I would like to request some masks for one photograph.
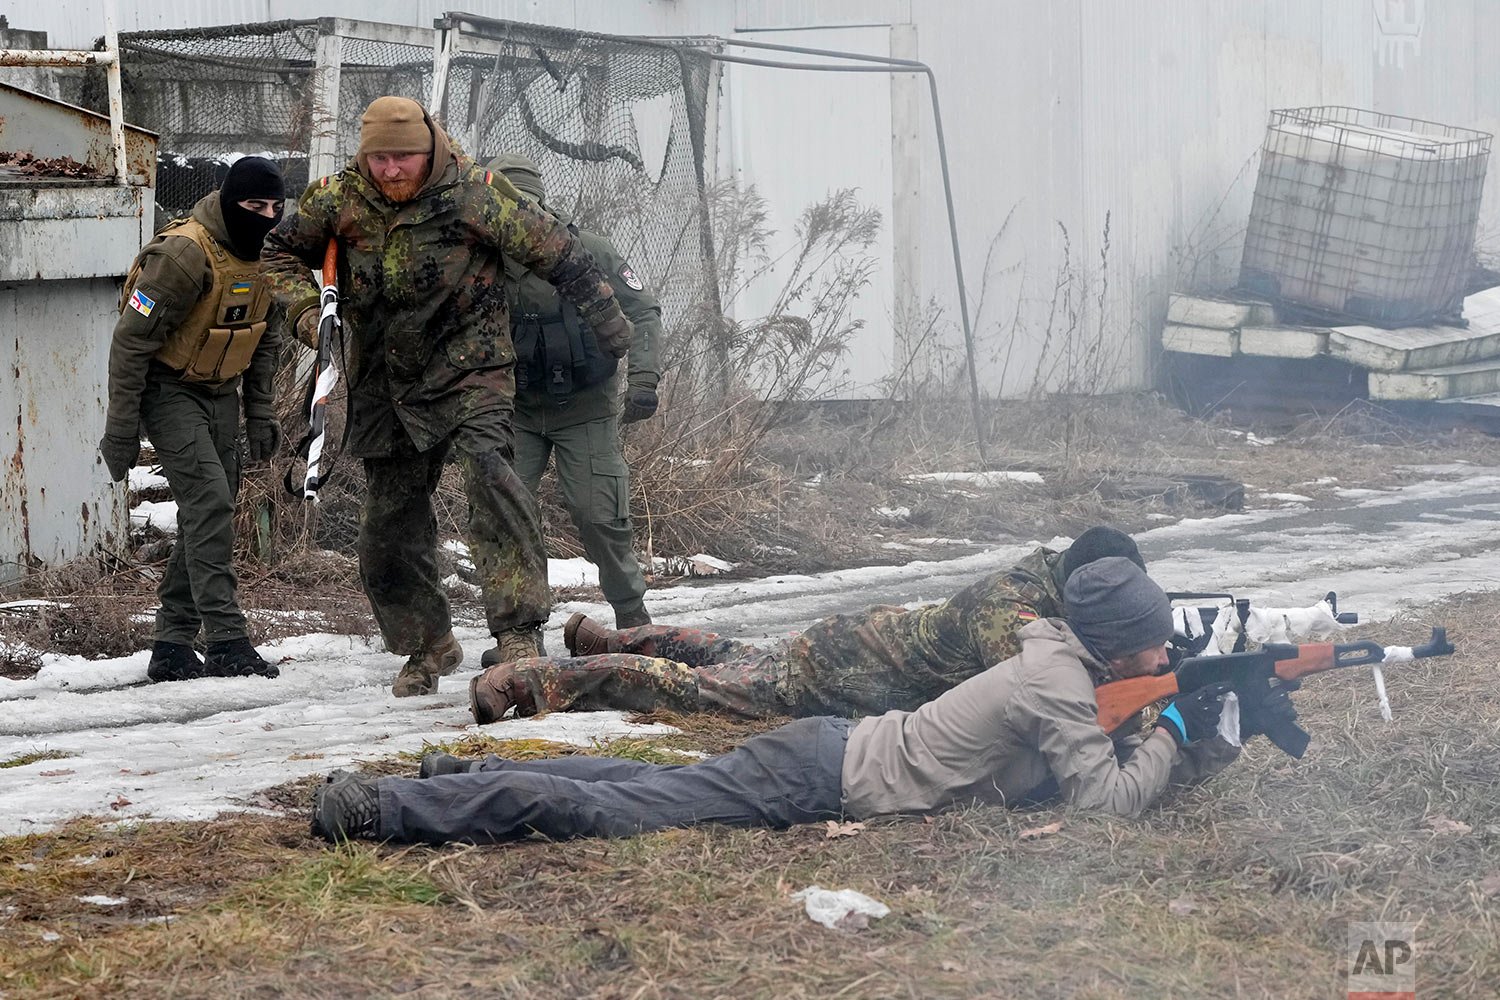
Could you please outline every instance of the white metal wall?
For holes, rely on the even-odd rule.
[[[1066,230],[1085,309],[1077,324],[1115,337],[1124,353],[1102,389],[1144,386],[1167,291],[1186,283],[1209,285],[1233,280],[1266,114],[1272,107],[1344,103],[1492,131],[1500,129],[1500,2],[1493,0],[715,0],[471,0],[463,5],[480,14],[610,32],[733,35],[775,41],[779,32],[796,30],[798,41],[833,42],[839,29],[891,25],[890,39],[934,66],[941,89],[971,302],[980,322],[980,372],[989,391],[1027,391],[1039,366]],[[885,192],[891,222],[909,221],[892,239],[896,265],[870,294],[873,310],[889,318],[898,311],[893,281],[918,275],[915,298],[933,298],[945,311],[946,351],[931,351],[935,366],[948,368],[958,352],[956,294],[926,92],[919,101],[889,100],[895,120],[871,143],[895,142],[897,157],[914,133],[922,142],[920,163],[901,172],[900,192]],[[450,3],[439,0],[326,0],[316,5],[280,0],[121,0],[121,30],[330,15],[425,26]],[[758,151],[741,175],[769,190],[798,191],[820,176],[837,188],[850,151],[846,128],[807,129],[789,105],[787,130],[773,139],[778,156]],[[54,45],[86,44],[103,24],[100,0],[56,0],[46,5],[0,0],[14,27],[48,29]],[[763,101],[753,117],[774,124],[774,105],[820,89],[838,92],[837,78],[798,73],[795,83],[726,92],[726,102]],[[858,355],[895,357],[892,325],[872,322]],[[1500,170],[1490,170],[1481,236],[1500,233]],[[1104,322],[1095,315],[1106,212],[1110,228]],[[900,120],[915,106],[921,122]],[[851,122],[871,110],[851,107]]]
[[[1073,258],[1096,291],[1105,214],[1110,216],[1109,293],[1105,329],[1126,341],[1113,387],[1143,386],[1149,377],[1149,348],[1159,330],[1167,292],[1182,283],[1223,284],[1234,280],[1267,112],[1279,106],[1347,104],[1500,132],[1500,4],[1484,0],[1082,0],[1038,4],[1022,0],[952,0],[913,5],[922,56],[935,67],[942,90],[972,303],[985,291],[980,367],[986,385],[1012,394],[1026,391],[1037,368],[1062,254],[1061,222],[1071,237]],[[923,162],[921,245],[923,289],[952,308],[955,299],[941,265],[948,241],[934,154],[928,149]],[[1500,169],[1491,167],[1481,232],[1500,232]],[[1013,209],[1015,213],[998,242],[987,291],[982,270],[987,250]]]

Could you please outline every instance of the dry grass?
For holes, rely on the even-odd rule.
[[[442,849],[353,846],[332,852],[304,832],[309,781],[271,791],[289,809],[287,817],[228,816],[209,823],[110,827],[82,820],[56,833],[0,841],[0,991],[24,996],[330,996],[827,997],[1318,997],[1341,995],[1345,922],[1378,919],[1417,923],[1419,996],[1488,996],[1500,971],[1500,774],[1500,698],[1486,650],[1500,640],[1500,595],[1466,595],[1365,632],[1387,642],[1414,641],[1433,623],[1448,625],[1460,655],[1389,669],[1395,722],[1380,722],[1367,675],[1354,671],[1312,679],[1296,698],[1315,744],[1299,763],[1257,740],[1228,772],[1133,821],[976,807],[935,818],[876,820],[856,836],[831,840],[815,825],[782,832],[700,828],[623,840]],[[787,894],[811,884],[856,888],[889,904],[894,913],[860,933],[828,931],[809,922]],[[696,715],[672,748],[717,751],[758,727]],[[550,748],[475,741],[444,744],[450,752],[523,754]],[[1062,820],[1059,834],[1026,840],[1021,831]],[[95,893],[129,900],[113,908],[79,901]],[[413,772],[412,759],[397,759],[379,770]]]

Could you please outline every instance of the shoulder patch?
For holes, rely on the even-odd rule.
[[[132,292],[128,305],[144,317],[149,317],[157,303],[138,288]]]
[[[1035,621],[1040,617],[1034,609],[1028,606],[1022,605],[1017,607],[1016,616],[1018,621],[1024,623],[1029,623]]]
[[[628,287],[636,291],[640,291],[644,290],[644,284],[628,263],[622,263],[618,271],[620,277]]]
[[[328,176],[325,176],[320,179],[319,186],[325,188],[329,186],[332,180],[332,175]]]

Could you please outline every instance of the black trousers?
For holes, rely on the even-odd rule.
[[[609,758],[573,757],[525,762],[491,759],[476,771],[424,779],[387,778],[379,780],[380,837],[397,841],[439,843],[451,841],[486,842],[514,839],[535,833],[558,840],[580,837],[626,837],[649,831],[709,823],[746,827],[777,827],[842,817],[841,771],[851,720],[818,716],[797,721],[751,739],[732,752],[690,765],[659,765]]]

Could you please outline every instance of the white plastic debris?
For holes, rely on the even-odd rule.
[[[806,913],[813,921],[831,929],[855,930],[865,928],[871,918],[880,919],[891,913],[889,907],[882,903],[852,889],[826,890],[815,884],[792,894],[791,899],[804,901]]]
[[[1372,674],[1375,684],[1382,721],[1391,722],[1393,717],[1380,663],[1372,666]],[[1387,663],[1412,661],[1416,658],[1412,647],[1404,646],[1388,646],[1383,649],[1383,662]]]
[[[700,553],[687,558],[689,574],[693,576],[709,576],[731,571],[736,568],[735,564],[704,553]]]
[[[1218,725],[1218,735],[1232,746],[1237,747],[1242,745],[1241,734],[1240,703],[1236,693],[1231,691],[1226,695],[1222,704],[1221,713]]]

